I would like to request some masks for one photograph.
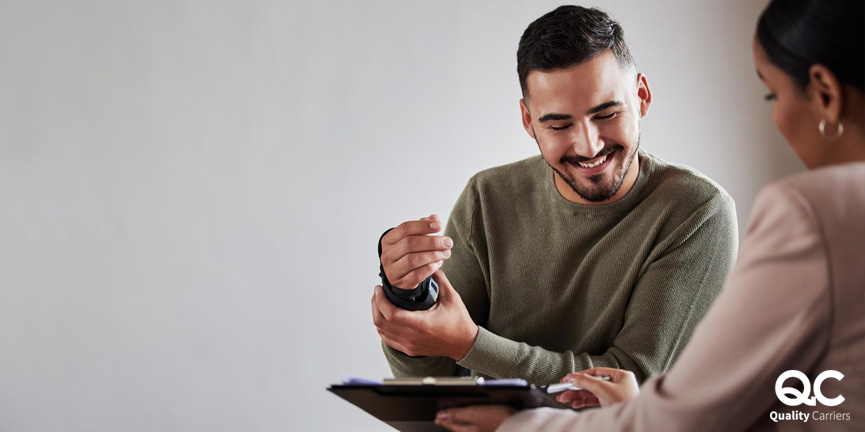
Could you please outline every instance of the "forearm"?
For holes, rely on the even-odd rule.
[[[495,334],[480,326],[476,340],[466,357],[459,361],[458,365],[495,378],[523,378],[536,385],[544,385],[557,382],[568,373],[600,366],[631,370],[641,382],[647,376],[642,367],[626,350],[616,347],[611,347],[601,355],[591,355],[587,353],[557,352],[511,340]]]
[[[412,357],[405,354],[382,343],[383,350],[394,377],[407,377],[448,376],[456,376],[460,374],[461,370],[453,359],[445,357],[434,356],[420,357]]]

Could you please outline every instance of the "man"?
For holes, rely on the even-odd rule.
[[[523,378],[534,384],[550,384],[571,372],[600,366],[631,370],[640,381],[671,366],[717,294],[734,260],[738,242],[733,200],[720,187],[694,171],[665,162],[639,148],[641,122],[653,100],[646,76],[637,73],[619,25],[602,11],[564,5],[534,21],[522,35],[517,55],[518,73],[523,95],[520,105],[524,129],[536,141],[542,155],[475,174],[456,203],[443,236],[436,235],[442,227],[436,216],[404,223],[382,236],[380,243],[382,287],[377,287],[372,300],[373,320],[382,339],[385,353],[395,376],[461,375],[467,368],[475,376]]]

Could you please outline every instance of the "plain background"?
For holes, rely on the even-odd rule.
[[[379,378],[390,374],[371,323],[369,301],[377,276],[376,240],[385,228],[435,212],[445,217],[470,176],[480,170],[535,155],[538,148],[520,127],[515,53],[520,34],[531,21],[560,4],[552,1],[467,2],[341,1],[322,2],[177,0],[145,2],[85,0],[75,2],[1,0],[0,31],[0,431],[383,431],[389,428],[323,389],[347,375]],[[771,123],[771,108],[752,66],[750,43],[755,21],[766,1],[598,0],[623,26],[640,71],[648,76],[655,100],[643,124],[642,145],[665,159],[694,167],[720,183],[736,199],[741,232],[753,199],[763,184],[801,168]]]

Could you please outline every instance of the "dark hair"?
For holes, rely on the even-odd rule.
[[[531,71],[550,71],[575,66],[591,59],[603,51],[612,50],[621,65],[633,65],[634,62],[624,38],[624,32],[618,23],[603,11],[593,8],[586,8],[578,6],[561,6],[540,17],[528,26],[520,39],[517,55],[517,69],[524,98],[528,93],[526,79]]]
[[[850,84],[865,92],[865,2],[861,0],[773,0],[760,16],[757,27],[757,37],[772,64],[791,76],[801,89],[808,87],[810,66],[820,64],[830,69],[842,84]]]

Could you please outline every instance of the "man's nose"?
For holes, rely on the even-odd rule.
[[[591,158],[598,154],[604,147],[604,143],[600,136],[598,128],[593,124],[589,123],[574,128],[574,133],[572,138],[574,152],[579,156]]]

